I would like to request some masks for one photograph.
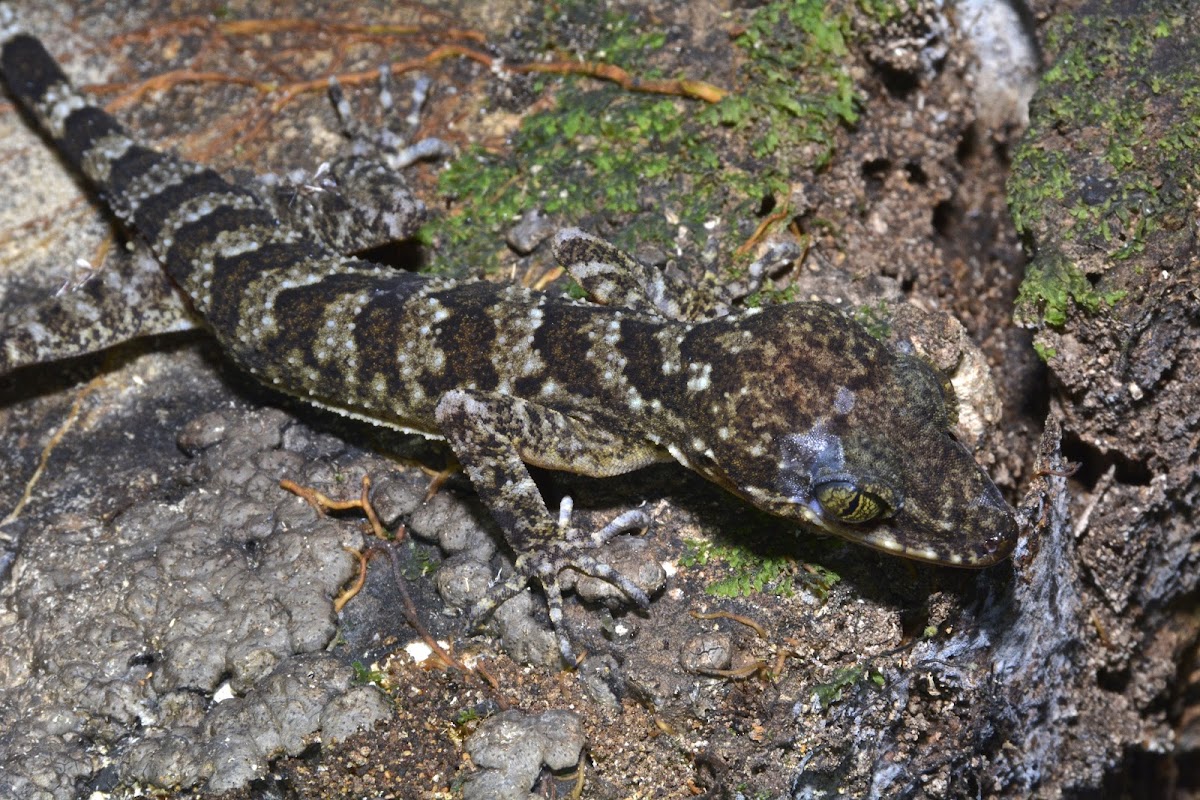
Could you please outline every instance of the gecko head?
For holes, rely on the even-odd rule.
[[[737,407],[725,415],[723,447],[714,448],[714,468],[723,483],[762,509],[874,548],[923,561],[967,567],[986,567],[1009,556],[1019,533],[1013,512],[987,474],[951,432],[953,395],[932,369],[914,357],[897,354],[833,310],[804,310],[808,328],[790,344],[786,333],[796,334],[794,321],[781,329],[760,331],[763,347],[741,354],[747,374],[730,380],[750,381],[750,369],[759,375],[754,391],[743,393]]]
[[[922,561],[968,567],[986,567],[1007,557],[1016,543],[1017,527],[1014,514],[988,475],[945,427],[898,417],[884,412],[871,419],[885,427],[870,429],[847,425],[848,419],[824,418],[805,431],[787,434],[778,441],[776,468],[769,484],[767,509],[783,516],[800,519],[820,529],[874,548]]]

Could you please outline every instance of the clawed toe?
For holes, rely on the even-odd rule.
[[[514,565],[514,574],[507,580],[492,586],[487,595],[469,610],[472,626],[481,624],[502,604],[523,590],[531,580],[536,580],[542,587],[546,597],[550,621],[559,641],[560,652],[568,664],[576,663],[564,620],[560,573],[569,570],[598,579],[614,586],[630,601],[643,610],[650,606],[650,594],[621,571],[595,557],[593,552],[621,533],[648,528],[650,520],[644,511],[636,509],[621,514],[600,530],[587,535],[569,526],[572,507],[570,498],[565,498],[559,510],[559,534],[543,551],[520,554]]]

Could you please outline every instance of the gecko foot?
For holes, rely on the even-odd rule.
[[[486,596],[471,608],[470,617],[474,624],[484,620],[500,605],[523,590],[532,579],[541,584],[546,596],[550,621],[555,632],[563,659],[569,664],[576,664],[576,658],[563,621],[563,601],[559,575],[563,570],[570,569],[610,583],[641,608],[648,608],[650,600],[647,591],[622,572],[599,560],[590,552],[602,547],[618,534],[649,528],[650,518],[642,509],[633,509],[619,515],[602,528],[588,534],[570,525],[572,501],[566,496],[560,506],[556,537],[539,550],[520,554],[514,563],[515,573],[507,581],[493,586]]]
[[[329,95],[345,134],[352,144],[352,152],[359,156],[376,153],[391,170],[399,171],[418,161],[453,158],[454,150],[450,144],[435,137],[428,137],[417,142],[412,141],[419,126],[421,110],[426,100],[431,82],[429,78],[420,75],[414,82],[411,98],[411,111],[402,121],[407,130],[397,130],[393,110],[392,70],[389,64],[379,66],[379,106],[383,110],[385,122],[380,129],[372,131],[355,117],[335,75],[329,78]]]

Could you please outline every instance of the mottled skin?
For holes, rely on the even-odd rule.
[[[590,294],[591,302],[575,302],[515,286],[424,278],[341,255],[340,242],[318,229],[298,229],[251,188],[230,184],[213,171],[143,147],[130,139],[110,116],[79,98],[38,41],[17,32],[0,11],[0,68],[13,96],[36,115],[66,159],[86,175],[119,218],[145,242],[232,358],[267,384],[317,404],[367,421],[447,439],[517,555],[518,575],[474,610],[483,613],[536,577],[545,586],[566,657],[571,653],[562,632],[557,573],[568,566],[609,579],[640,604],[648,601],[642,590],[585,552],[616,533],[645,523],[636,511],[587,537],[569,527],[569,513],[551,515],[528,473],[526,464],[594,476],[617,475],[657,461],[675,460],[766,511],[866,545],[929,561],[981,568],[1007,557],[1018,533],[1013,514],[989,478],[951,434],[942,382],[920,361],[891,351],[834,309],[820,304],[789,304],[689,322],[689,299],[675,286],[600,240],[576,230],[562,231],[555,241],[556,255]],[[393,228],[412,230],[422,210],[405,195],[394,198]]]

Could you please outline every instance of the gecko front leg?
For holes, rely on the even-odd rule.
[[[467,390],[454,390],[446,393],[436,408],[436,420],[480,496],[505,534],[516,555],[514,578],[495,588],[470,611],[477,620],[523,589],[531,578],[544,586],[551,620],[565,661],[575,663],[571,645],[562,624],[562,602],[557,575],[564,569],[573,569],[611,582],[642,608],[648,604],[647,592],[617,571],[593,557],[590,552],[621,532],[647,527],[648,519],[642,511],[626,512],[590,536],[570,526],[570,499],[565,499],[557,518],[550,513],[526,465],[598,477],[618,475],[670,458],[650,443],[616,433],[613,426],[588,417],[574,417],[535,403],[503,395]]]

